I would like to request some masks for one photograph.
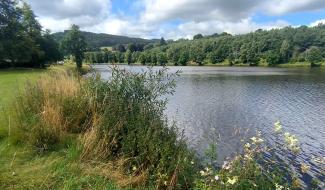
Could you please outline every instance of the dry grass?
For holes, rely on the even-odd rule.
[[[137,173],[135,170],[133,175],[129,174],[129,175],[125,174],[124,169],[124,163],[127,161],[124,159],[120,159],[116,161],[105,162],[107,163],[99,162],[88,162],[87,164],[83,164],[82,171],[83,169],[84,175],[99,175],[104,177],[109,180],[114,181],[118,186],[122,188],[131,187],[144,187],[147,183],[148,176],[148,172],[146,171],[139,173],[141,174],[135,174]]]

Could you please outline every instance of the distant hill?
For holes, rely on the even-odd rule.
[[[81,31],[84,36],[89,48],[92,49],[98,49],[102,47],[111,47],[120,44],[125,44],[125,45],[130,43],[141,44],[146,44],[150,43],[159,42],[159,40],[153,39],[154,40],[150,40],[139,38],[135,38],[123,36],[114,35],[101,33],[96,33]],[[55,40],[59,42],[61,42],[68,31],[66,30],[63,32],[59,32],[52,34]]]

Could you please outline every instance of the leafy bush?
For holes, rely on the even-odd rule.
[[[185,142],[178,132],[176,126],[169,126],[163,112],[167,101],[160,96],[173,93],[175,84],[173,80],[174,74],[166,74],[166,70],[153,71],[151,68],[146,72],[137,74],[113,69],[112,77],[107,83],[98,78],[94,78],[88,82],[88,87],[89,97],[95,98],[96,107],[99,107],[101,121],[98,127],[90,129],[83,140],[85,149],[84,154],[84,158],[93,158],[97,156],[100,159],[108,159],[125,158],[124,166],[127,172],[135,174],[147,173],[149,178],[159,187],[168,186],[184,188],[184,185],[190,186],[191,176],[187,172],[191,172],[193,165],[189,164],[193,157],[187,147]]]
[[[150,183],[158,188],[187,188],[191,186],[194,165],[190,163],[194,158],[193,153],[188,149],[184,140],[175,125],[169,126],[163,112],[168,101],[161,96],[173,93],[175,84],[173,79],[177,74],[167,74],[165,69],[157,71],[150,69],[146,72],[139,74],[113,69],[112,78],[106,82],[95,76],[88,79],[80,79],[74,74],[58,71],[42,78],[35,84],[29,83],[26,88],[17,98],[16,107],[20,129],[24,131],[26,140],[39,151],[53,150],[76,133],[80,138],[79,145],[83,148],[81,158],[85,161],[96,161],[107,162],[121,160],[124,172],[132,176],[146,176],[141,178],[144,184]]]

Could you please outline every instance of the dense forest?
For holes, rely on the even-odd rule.
[[[7,67],[43,67],[45,63],[56,61],[61,59],[61,55],[58,44],[51,35],[49,30],[43,30],[42,27],[36,18],[30,6],[25,2],[18,6],[16,1],[8,0],[1,0],[0,3],[0,62],[0,68]]]
[[[121,44],[128,44],[132,43],[137,44],[142,44],[143,46],[150,43],[154,43],[160,40],[150,40],[139,38],[134,38],[123,36],[114,35],[101,33],[100,34],[89,32],[81,31],[81,33],[84,37],[87,44],[89,50],[98,50],[103,47],[116,47]],[[65,30],[64,32],[59,32],[52,34],[55,40],[59,43],[61,42],[69,31]]]
[[[144,65],[194,65],[216,64],[223,65],[237,65],[241,64],[255,66],[260,64],[267,65],[276,65],[286,63],[304,63],[308,62],[312,66],[318,66],[323,60],[325,56],[325,25],[319,25],[315,27],[302,26],[298,27],[288,27],[280,29],[264,30],[260,29],[254,32],[242,35],[233,35],[226,33],[216,34],[205,36],[198,34],[194,36],[192,40],[180,39],[176,41],[170,40],[166,41],[163,37],[159,40],[149,40],[104,34],[98,34],[87,32],[80,32],[85,42],[85,55],[80,54],[80,59],[84,58],[84,62],[91,63],[140,63]],[[69,53],[62,48],[62,43],[69,33],[69,30],[60,33],[50,34],[50,30],[43,30],[35,15],[28,4],[24,3],[19,6],[13,0],[2,0],[0,3],[1,10],[0,15],[0,67],[43,67],[47,63],[51,63],[61,59]]]
[[[166,42],[163,38],[157,43],[148,45],[142,50],[138,50],[134,48],[135,44],[129,44],[126,48],[126,52],[120,51],[112,51],[90,52],[86,53],[86,61],[90,63],[134,63],[163,65],[167,64],[180,65],[196,64],[200,65],[209,64],[225,64],[232,65],[241,64],[254,65],[263,64],[274,65],[286,63],[309,62],[312,66],[316,66],[322,61],[325,56],[325,24],[314,27],[301,26],[297,28],[291,27],[287,27],[282,29],[262,30],[260,29],[254,32],[242,35],[232,35],[225,33],[215,34],[208,36],[204,36],[200,34],[194,36],[193,40],[188,40],[182,39],[175,41],[170,41]]]

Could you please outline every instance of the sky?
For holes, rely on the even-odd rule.
[[[233,34],[242,34],[254,31],[258,29],[263,29],[268,30],[274,28],[282,28],[290,25],[295,27],[301,25],[314,26],[320,23],[325,23],[325,0],[26,0],[32,7],[40,22],[44,28],[49,29],[53,32],[63,31],[67,29],[73,24],[79,25],[82,30],[91,32],[130,36],[150,39],[163,37],[167,39],[191,38],[196,34],[200,33],[206,35],[225,32]]]

